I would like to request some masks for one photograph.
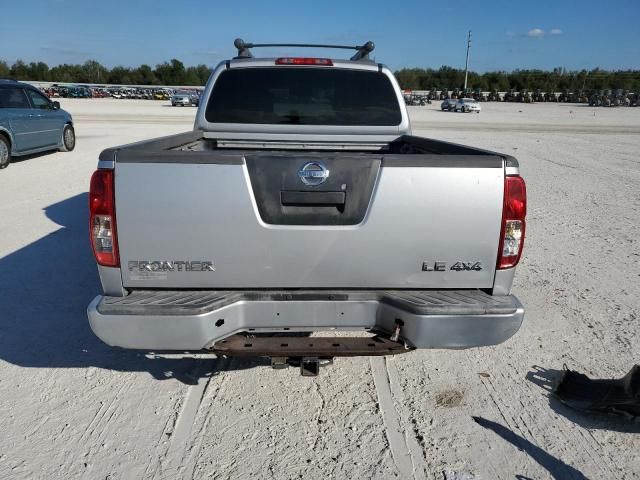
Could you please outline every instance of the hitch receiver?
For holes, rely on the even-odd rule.
[[[302,376],[316,376],[319,374],[320,366],[320,361],[318,357],[302,357],[300,363],[300,372]]]

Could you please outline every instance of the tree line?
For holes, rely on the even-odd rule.
[[[18,60],[10,66],[4,61],[0,61],[0,78],[9,78],[17,80],[75,83],[110,84],[139,85],[165,85],[204,86],[211,72],[210,66],[200,65],[187,67],[180,61],[176,59],[171,60],[157,65],[153,68],[145,64],[135,67],[116,66],[110,69],[93,60],[89,60],[82,64],[64,64],[55,66],[51,68],[44,62],[34,62],[28,63]]]
[[[82,64],[62,64],[50,68],[45,62],[32,62],[28,63],[18,60],[11,66],[0,60],[0,78],[12,78],[18,80],[77,83],[142,85],[178,85],[201,86],[205,84],[211,72],[210,66],[200,65],[187,67],[179,60],[173,59],[152,67],[145,64],[135,67],[116,66],[110,69],[93,60],[89,60]],[[468,72],[468,87],[485,91],[532,90],[538,89],[545,91],[619,89],[624,89],[636,92],[640,91],[640,70],[610,71],[600,69],[569,71],[563,68],[556,68],[552,71],[538,70],[524,70],[485,72],[487,73]],[[464,84],[464,70],[442,65],[439,69],[409,68],[397,70],[395,74],[402,88],[415,90],[448,89],[462,88]]]
[[[563,68],[556,68],[552,71],[538,70],[516,70],[509,72],[502,71],[481,73],[469,72],[467,86],[473,89],[479,88],[483,91],[508,91],[512,89],[518,91],[526,89],[531,91],[539,89],[545,92],[552,92],[588,90],[625,89],[634,92],[640,91],[640,70],[608,71],[597,68],[592,70],[568,71]],[[403,89],[422,90],[462,89],[464,85],[464,70],[445,66],[438,69],[407,68],[396,71],[395,75]]]

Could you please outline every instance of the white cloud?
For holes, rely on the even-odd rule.
[[[545,35],[545,31],[539,28],[533,28],[527,32],[527,36],[536,38],[540,38],[544,36]]]
[[[540,28],[536,27],[531,29],[526,32],[515,32],[511,30],[506,31],[505,33],[507,37],[525,37],[536,38],[540,39],[545,37],[562,35],[564,32],[559,28],[553,28],[549,30],[544,30]]]

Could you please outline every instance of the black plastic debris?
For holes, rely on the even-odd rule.
[[[556,397],[564,404],[571,408],[586,412],[612,413],[638,420],[640,416],[640,365],[635,365],[625,376],[619,379],[592,379],[581,373],[566,369],[560,379],[553,392]]]

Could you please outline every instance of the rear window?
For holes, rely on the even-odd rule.
[[[21,88],[0,88],[0,108],[28,109],[31,108],[23,89]]]
[[[397,126],[401,121],[401,112],[395,92],[389,78],[381,72],[330,68],[290,67],[229,69],[222,72],[215,83],[205,114],[207,121],[214,123],[329,125]]]

